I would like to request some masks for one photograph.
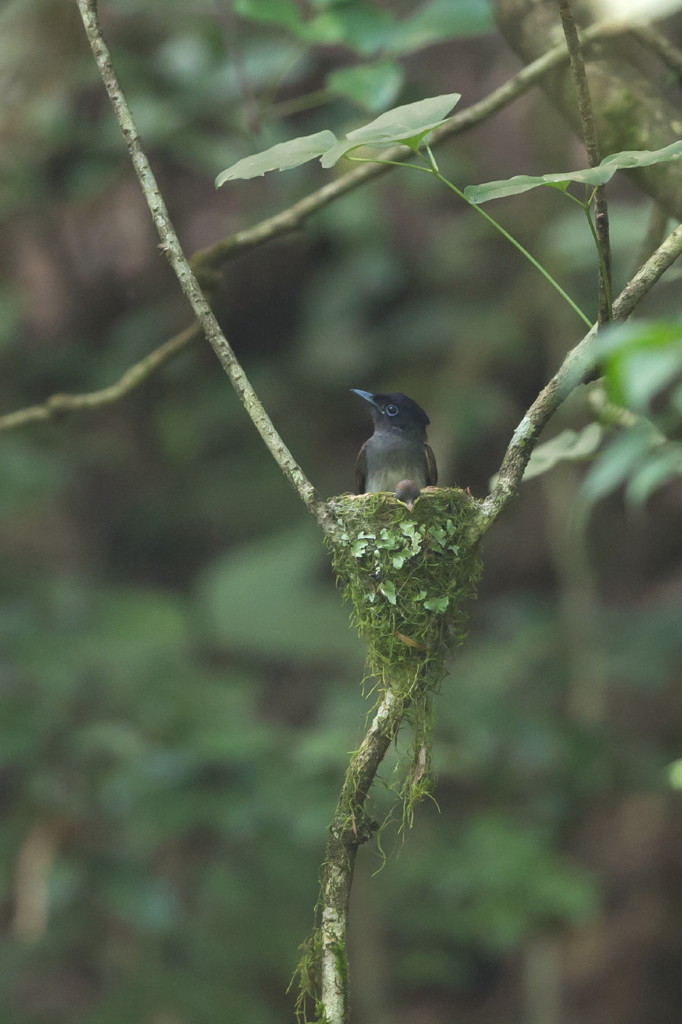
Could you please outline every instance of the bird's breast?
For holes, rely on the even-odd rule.
[[[371,437],[365,444],[366,464],[366,475],[365,488],[366,492],[387,491],[394,491],[399,483],[406,479],[414,480],[419,487],[427,485],[427,459],[424,443],[418,440],[406,438],[397,432],[385,432]]]

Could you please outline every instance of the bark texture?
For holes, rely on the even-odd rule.
[[[682,138],[682,98],[678,82],[669,90],[670,75],[646,41],[646,33],[619,31],[584,45],[584,56],[602,156],[625,150],[652,150],[664,147]],[[557,44],[563,34],[556,0],[495,0],[496,19],[499,30],[510,46],[526,64]],[[682,220],[682,160],[628,172],[640,188],[654,198],[671,217]],[[545,75],[542,87],[576,132],[580,134],[578,107],[571,69],[567,63]],[[573,8],[577,23],[584,28],[594,21],[589,4],[576,3]]]

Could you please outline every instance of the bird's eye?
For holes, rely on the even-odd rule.
[[[385,411],[387,415],[392,417],[397,415],[399,413],[399,409],[397,405],[393,404],[389,404],[385,407]]]

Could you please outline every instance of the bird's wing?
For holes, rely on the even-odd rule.
[[[365,449],[366,441],[360,449],[356,463],[356,493],[361,494],[365,493],[366,478],[367,472],[367,457]]]
[[[433,486],[437,485],[438,473],[435,457],[433,451],[429,445],[425,443],[425,448],[427,464],[427,469],[426,486]]]

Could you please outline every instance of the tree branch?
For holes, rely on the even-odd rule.
[[[138,362],[130,366],[114,384],[93,392],[78,394],[57,393],[48,398],[45,403],[29,407],[0,416],[0,431],[20,428],[30,424],[59,418],[69,413],[96,409],[119,401],[139,387],[158,369],[190,344],[200,338],[201,332],[199,325],[195,323],[164,343]]]
[[[665,147],[679,139],[679,106],[669,100],[646,71],[645,51],[655,46],[655,40],[644,36],[634,26],[621,22],[620,29],[610,40],[604,35],[597,43],[589,34],[590,28],[581,29],[582,46],[589,60],[588,71],[591,97],[601,146],[606,154],[629,150],[653,150]],[[496,22],[501,33],[525,62],[533,61],[546,50],[560,26],[555,0],[493,0]],[[668,163],[627,171],[627,175],[664,207],[672,217],[682,221],[682,162],[672,161]],[[574,129],[578,129],[580,121],[568,68],[559,67],[556,72],[543,78],[542,87]],[[588,20],[592,5],[582,4],[577,8],[579,19]]]
[[[597,329],[596,324],[588,333],[567,355],[560,368],[534,401],[515,430],[500,467],[497,482],[490,494],[481,504],[481,511],[485,518],[481,528],[484,533],[505,509],[518,491],[525,469],[538,436],[553,414],[573,390],[581,384],[593,368],[593,344]],[[682,253],[682,225],[679,225],[665,240],[628,283],[613,304],[613,317],[615,321],[625,320],[662,275]]]
[[[254,248],[301,228],[309,217],[356,188],[393,169],[388,163],[361,164],[318,189],[286,209],[203,250],[196,251],[189,263],[204,292],[214,287],[220,281],[220,273],[229,261]],[[54,394],[41,404],[0,416],[0,431],[21,428],[33,423],[46,421],[68,413],[93,410],[120,400],[143,384],[148,377],[184,348],[200,337],[199,326],[194,325],[163,344],[142,360],[130,367],[116,383],[100,390],[79,394]],[[545,53],[481,100],[456,114],[449,123],[433,133],[431,145],[436,146],[450,138],[481,123],[501,110],[527,91],[551,70],[567,60],[568,54],[563,43]],[[623,31],[618,25],[599,24],[583,31],[583,41],[599,39]],[[379,160],[405,158],[405,147],[395,146],[380,155]]]
[[[274,217],[194,256],[192,269],[183,254],[117,79],[97,21],[95,0],[77,0],[87,35],[166,253],[197,318],[238,395],[275,460],[307,506],[325,529],[323,506],[267,416],[206,301],[197,277],[208,285],[216,271],[238,253],[298,227],[311,214],[362,183],[388,171],[385,164],[362,165]],[[369,838],[374,826],[363,817],[368,793],[388,747],[397,735],[410,698],[388,690],[384,695],[360,748],[352,755],[330,829],[322,881],[320,911],[321,969],[320,995],[325,1018],[330,1024],[346,1024],[347,1010],[346,932],[349,900],[358,846]],[[592,342],[597,328],[593,328],[567,356],[562,366],[536,399],[515,432],[501,466],[498,483],[481,505],[486,530],[515,495],[538,434],[564,399],[583,379],[592,359]],[[566,59],[564,45],[546,53],[490,96],[457,115],[448,126],[434,133],[434,145],[480,122],[518,96],[543,75]],[[682,250],[682,226],[667,239],[627,285],[614,305],[614,317],[624,320]],[[159,349],[129,371],[113,388],[119,395],[127,393],[198,331],[194,326],[165,344],[173,349],[161,359]],[[86,396],[61,396],[63,407],[81,408],[99,404]],[[596,25],[586,36],[595,37],[610,30]],[[393,148],[383,158],[405,155],[401,146]],[[112,388],[94,395],[111,394]],[[49,418],[35,413],[32,419]]]
[[[214,350],[234,389],[273,457],[310,512],[319,519],[320,504],[314,489],[284,443],[262,405],[220,327],[183,252],[149,162],[144,152],[132,115],[119,84],[109,52],[104,42],[97,17],[96,0],[78,0],[78,5],[90,46],[128,148],[133,165],[166,255],[207,339]]]
[[[329,829],[320,893],[320,996],[327,1024],[347,1024],[348,978],[346,949],[349,902],[358,847],[369,839],[377,826],[365,819],[364,809],[369,791],[388,748],[397,736],[409,698],[397,696],[389,689],[384,695],[360,747],[353,753],[347,769],[336,810]]]
[[[411,155],[405,146],[396,145],[379,154],[376,162],[357,165],[354,169],[310,194],[287,209],[194,255],[193,264],[198,273],[204,267],[213,272],[222,268],[228,260],[263,243],[300,228],[309,217],[332,202],[361,185],[391,171],[390,161],[409,159]],[[561,43],[547,51],[481,100],[458,112],[444,125],[433,132],[429,143],[432,148],[488,119],[526,92],[549,72],[568,60],[568,55],[565,45]],[[584,41],[592,41],[625,31],[622,26],[604,23],[592,26],[583,33]]]
[[[594,120],[592,104],[580,39],[571,8],[571,0],[559,0],[559,10],[567,46],[576,89],[582,134],[590,167],[596,167],[601,161],[601,153]],[[595,228],[599,252],[598,290],[599,294],[598,311],[598,322],[601,326],[611,320],[611,253],[608,212],[605,187],[601,185],[594,190]]]

